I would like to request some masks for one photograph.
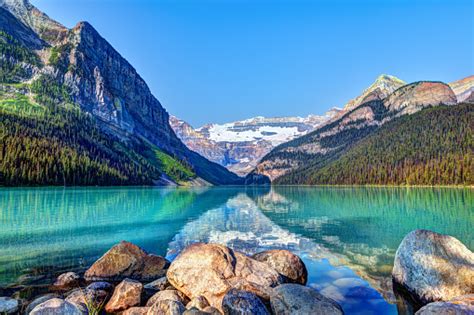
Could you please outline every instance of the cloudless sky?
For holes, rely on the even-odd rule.
[[[50,16],[68,27],[72,27],[79,21],[88,21],[135,67],[168,112],[189,122],[196,127],[209,122],[226,122],[262,115],[267,117],[294,115],[321,114],[333,106],[342,106],[374,81],[380,73],[392,74],[408,82],[420,80],[437,80],[449,82],[474,74],[474,0],[323,0],[319,1],[287,0],[154,0],[32,0],[33,4]]]

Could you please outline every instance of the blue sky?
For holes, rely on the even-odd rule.
[[[474,1],[470,0],[360,0],[283,1],[255,0],[74,0],[31,0],[34,4],[53,18],[70,27],[83,20],[90,22],[137,70],[147,82],[155,95],[169,112],[189,122],[196,127],[209,122],[224,122],[242,119],[258,115],[273,116],[321,114],[333,106],[341,106],[357,95],[381,73],[391,74],[409,82],[420,80],[437,80],[449,82],[474,74]]]

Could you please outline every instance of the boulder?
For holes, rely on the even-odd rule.
[[[158,279],[144,285],[144,289],[151,292],[155,293],[155,292],[164,290],[171,285],[166,277],[162,277]]]
[[[222,311],[222,300],[229,289],[235,288],[251,292],[264,299],[269,299],[271,288],[276,286],[284,282],[283,277],[277,272],[265,264],[248,257],[225,246],[214,244],[209,244],[197,243],[187,247],[173,262],[168,270],[167,275],[168,280],[172,285],[191,299],[200,296],[204,296],[210,305]]]
[[[203,311],[196,308],[197,307],[193,307],[191,308],[187,308],[183,314],[184,315],[208,315],[209,313]]]
[[[54,286],[61,288],[70,288],[79,286],[80,276],[74,272],[68,272],[60,275],[58,277],[54,284]]]
[[[271,306],[273,313],[284,315],[303,315],[308,314],[319,315],[338,315],[343,314],[342,308],[334,301],[322,295],[312,288],[296,284],[282,284],[274,289],[270,301]]]
[[[17,312],[19,304],[17,300],[9,297],[0,297],[0,314],[12,314]]]
[[[301,259],[296,255],[287,250],[270,250],[258,253],[252,256],[252,258],[258,261],[265,263],[278,272],[286,278],[288,282],[298,283],[304,285],[305,285],[307,281],[308,273],[305,265]]]
[[[405,289],[418,303],[425,304],[436,301],[448,301],[456,297],[474,292],[474,254],[456,238],[425,230],[416,230],[406,235],[396,252],[392,276],[395,284]]]
[[[99,281],[97,282],[93,282],[89,284],[86,288],[86,289],[93,290],[102,290],[108,292],[112,292],[114,287],[113,285],[107,282],[103,281]]]
[[[59,298],[60,297],[56,294],[50,293],[52,294],[47,294],[36,298],[31,302],[28,305],[25,310],[25,314],[30,314],[31,311],[38,305],[48,300],[55,298]]]
[[[158,300],[153,306],[148,309],[147,315],[180,315],[186,311],[184,310],[186,310],[184,306],[181,302],[173,300]]]
[[[101,290],[94,290],[85,288],[87,289],[78,289],[74,290],[68,294],[65,300],[77,306],[82,310],[87,310],[90,308],[101,309],[107,300],[109,296],[108,292]]]
[[[112,296],[107,304],[106,303],[105,309],[108,313],[112,313],[122,311],[134,306],[138,306],[141,301],[141,295],[143,286],[140,282],[129,279],[125,279],[116,287],[114,291]]]
[[[248,292],[240,290],[235,289],[231,289],[226,294],[223,299],[222,305],[223,313],[226,315],[238,315],[249,314],[256,315],[268,315],[270,314],[267,309],[263,303],[255,294]]]
[[[122,312],[122,315],[146,315],[149,309],[149,307],[132,307]]]
[[[65,314],[72,315],[84,315],[83,311],[81,310],[75,305],[64,300],[58,298],[54,298],[46,301],[38,305],[31,311],[30,315],[61,315]]]
[[[189,299],[182,293],[176,290],[163,290],[165,291],[160,291],[155,294],[147,301],[146,306],[150,307],[158,301],[163,300],[172,300],[180,302],[184,305],[188,303]]]
[[[114,246],[93,264],[86,272],[84,276],[86,280],[90,281],[101,280],[119,281],[128,278],[143,281],[149,281],[164,276],[169,265],[169,261],[162,257],[147,253],[139,247],[129,242],[123,241]]]
[[[471,294],[458,297],[449,301],[444,302],[434,302],[426,305],[419,310],[415,315],[470,315],[474,314],[474,294]]]
[[[200,310],[202,310],[207,307],[209,306],[209,304],[205,297],[201,296],[196,296],[198,297],[193,298],[186,306],[187,309],[196,308]]]
[[[205,308],[204,307],[203,312],[204,312],[208,314],[215,315],[221,315],[221,312],[217,309],[211,306],[209,306]]]

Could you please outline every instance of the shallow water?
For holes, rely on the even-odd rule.
[[[405,234],[415,229],[422,228],[455,236],[472,250],[474,246],[472,231],[474,224],[474,191],[470,189],[285,187],[263,188],[224,187],[192,189],[173,188],[31,188],[0,189],[0,286],[17,282],[18,278],[38,268],[78,268],[88,266],[114,244],[121,240],[128,240],[156,254],[167,255],[171,260],[186,245],[198,241],[222,243],[249,254],[269,248],[287,248],[301,256],[309,269],[309,285],[339,302],[347,314],[386,314],[409,313],[392,292],[390,276],[395,251]]]

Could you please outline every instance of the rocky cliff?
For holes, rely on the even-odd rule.
[[[41,105],[60,106],[69,103],[79,106],[82,111],[91,115],[104,133],[127,144],[137,140],[144,143],[152,151],[159,150],[171,158],[191,169],[192,173],[210,183],[216,184],[233,183],[240,181],[238,177],[221,166],[211,162],[187,148],[176,136],[169,123],[169,115],[160,103],[151,93],[146,83],[132,66],[87,22],[80,22],[73,29],[68,29],[41,12],[25,0],[0,0],[0,25],[3,32],[3,53],[1,57],[8,62],[7,69],[2,72],[2,82],[10,91],[22,84],[22,88],[12,92],[16,95],[21,94],[27,95]]]

